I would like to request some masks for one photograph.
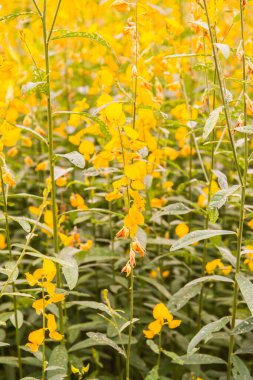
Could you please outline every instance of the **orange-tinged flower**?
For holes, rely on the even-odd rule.
[[[135,252],[140,254],[140,255],[142,258],[145,254],[145,250],[144,248],[138,240],[136,239],[132,244],[132,248]]]
[[[129,229],[123,226],[118,232],[116,235],[116,238],[121,238],[125,239],[128,238],[129,234]]]
[[[130,8],[129,4],[126,1],[122,0],[116,0],[112,3],[112,7],[114,7],[117,11],[122,13],[123,12],[129,12]]]

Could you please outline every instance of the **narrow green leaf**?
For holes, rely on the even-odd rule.
[[[196,349],[195,347],[204,339],[205,343],[213,337],[213,333],[216,332],[220,331],[228,323],[230,318],[228,317],[224,317],[216,321],[212,322],[201,328],[199,332],[193,337],[188,346],[187,351],[188,354],[193,354]]]
[[[232,231],[222,230],[197,230],[192,232],[191,232],[180,239],[173,244],[170,250],[171,251],[175,251],[182,248],[186,247],[193,243],[213,237],[223,235],[229,235],[234,234],[236,233]]]
[[[232,371],[234,379],[235,380],[252,380],[252,378],[248,369],[244,363],[238,356],[234,355],[233,354],[231,358],[232,364]]]
[[[152,216],[151,220],[154,220],[162,216],[167,215],[181,215],[186,214],[192,211],[192,210],[182,203],[175,203],[162,208],[158,211]]]
[[[245,333],[250,331],[253,330],[253,317],[250,317],[245,320],[236,325],[236,326],[233,331],[233,335],[237,335]]]
[[[212,111],[209,116],[207,120],[206,121],[203,132],[203,139],[206,140],[216,125],[217,121],[218,123],[219,116],[223,108],[222,106],[221,106]]]
[[[74,151],[69,153],[63,154],[57,154],[57,156],[65,158],[70,161],[73,165],[81,169],[83,169],[85,165],[85,163],[84,156],[78,152],[76,151]]]
[[[113,55],[118,64],[119,64],[119,62],[115,52],[112,47],[102,36],[97,33],[87,32],[73,32],[67,31],[69,32],[63,31],[63,33],[59,35],[52,38],[51,39],[51,40],[55,40],[67,38],[83,38],[88,39],[97,43],[107,48]]]
[[[87,336],[100,345],[108,345],[117,351],[123,356],[126,357],[125,353],[124,352],[115,342],[108,338],[105,334],[92,332],[88,332],[87,335]]]
[[[194,284],[196,285],[188,286],[190,287],[185,286],[182,288],[172,296],[171,296],[167,305],[169,310],[173,313],[174,312],[179,310],[186,305],[189,301],[191,299],[200,293],[202,287],[201,284]]]
[[[206,354],[195,354],[191,355],[184,355],[179,357],[179,359],[183,362],[182,364],[185,365],[199,365],[218,364],[226,364],[226,362],[222,359],[218,357]],[[177,361],[177,359],[172,361],[175,362],[179,364],[181,364],[180,362]]]
[[[243,297],[252,315],[253,315],[253,286],[252,282],[240,273],[239,273],[237,274],[236,275],[236,280],[238,284],[241,291]]]

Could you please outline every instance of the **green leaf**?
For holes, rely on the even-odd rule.
[[[228,248],[223,247],[219,247],[219,246],[217,247],[222,256],[222,257],[224,260],[229,262],[233,267],[236,267],[236,259],[235,257]]]
[[[170,294],[166,288],[166,287],[159,283],[157,280],[143,276],[136,276],[140,279],[146,282],[154,287],[164,296],[168,299],[169,299],[171,295]]]
[[[189,208],[182,203],[175,203],[162,208],[158,211],[152,216],[151,220],[154,220],[164,215],[181,215],[186,214],[192,211],[193,210]]]
[[[18,17],[23,16],[31,15],[35,15],[37,14],[31,11],[25,12],[25,11],[23,12],[14,12],[8,15],[0,17],[0,21],[4,22],[8,22]]]
[[[17,310],[17,324],[18,329],[22,327],[24,319],[23,320],[23,315],[21,311],[19,310]],[[14,312],[10,317],[10,320],[14,327],[16,327],[16,323],[15,314]]]
[[[47,374],[48,379],[53,379],[55,375],[67,375],[68,365],[68,355],[67,351],[65,347],[61,345],[57,345],[53,350],[50,356],[49,361],[49,366],[56,366],[61,368],[53,371],[49,371],[48,376]]]
[[[149,347],[154,353],[159,354],[159,348],[157,344],[151,339],[147,339],[146,342],[146,343]]]
[[[145,380],[159,380],[158,366],[156,366],[151,370],[150,370],[148,374],[145,378]]]
[[[222,106],[221,106],[212,111],[209,116],[204,126],[203,135],[203,139],[207,139],[209,135],[212,131],[216,125],[217,121],[218,123],[219,116],[223,108]]]
[[[215,193],[212,197],[210,201],[209,206],[211,208],[220,208],[226,203],[227,197],[231,195],[241,187],[239,185],[235,185],[230,188],[220,190]]]
[[[224,57],[224,58],[228,59],[230,55],[230,49],[229,45],[221,43],[214,43],[214,44],[220,51]]]
[[[101,133],[103,134],[103,136],[106,140],[110,140],[112,137],[106,124],[98,117],[90,114],[86,112],[81,112],[63,111],[57,111],[59,112],[55,112],[54,115],[69,114],[75,114],[82,115],[87,118],[93,121],[99,125]],[[109,168],[107,169],[114,170],[118,170],[114,168]],[[93,168],[88,168],[91,170],[96,170]],[[105,168],[101,168],[97,170],[102,170]]]
[[[78,152],[76,151],[74,151],[69,153],[63,154],[57,154],[57,156],[65,158],[70,161],[73,165],[81,169],[83,169],[85,165],[85,163],[84,156]]]
[[[253,328],[253,318],[252,316],[250,317],[236,325],[236,326],[233,331],[233,335],[237,335],[245,333],[251,331]]]
[[[252,378],[248,369],[244,363],[238,356],[232,355],[231,359],[232,365],[232,371],[234,379],[235,380],[252,380]]]
[[[21,87],[21,94],[24,95],[24,94],[33,90],[37,87],[41,85],[43,85],[47,83],[43,81],[39,81],[41,82],[29,82]]]
[[[194,354],[192,355],[184,355],[179,357],[180,361],[182,361],[182,366],[183,365],[199,365],[218,364],[226,364],[226,362],[222,359],[218,357],[209,355],[207,354]],[[180,364],[181,364],[176,358],[173,362]]]
[[[219,170],[213,170],[213,172],[217,178],[218,180],[219,185],[221,189],[227,189],[228,187],[228,181],[226,175]]]
[[[194,353],[194,351],[196,351],[195,347],[199,344],[201,340],[205,340],[205,343],[213,337],[213,333],[219,331],[229,322],[230,318],[228,317],[224,317],[216,321],[212,322],[201,328],[199,332],[193,337],[189,344],[187,349],[187,353],[190,354]]]
[[[115,52],[112,47],[102,36],[97,33],[87,32],[69,32],[63,31],[63,33],[58,36],[51,38],[51,40],[56,40],[66,38],[83,38],[91,40],[107,48],[113,55],[118,64],[119,64],[119,62]]]
[[[27,221],[22,219],[22,217],[20,217],[17,219],[14,217],[12,217],[12,220],[17,221],[18,224],[19,222],[19,224],[26,233],[30,233],[31,231],[31,226]]]
[[[219,212],[217,208],[212,208],[208,207],[208,213],[209,219],[211,223],[216,223],[217,219],[218,221],[219,216]]]
[[[73,256],[71,256],[68,254],[61,253],[59,256],[63,261],[68,263],[71,265],[67,266],[63,266],[62,269],[62,271],[68,286],[70,290],[73,290],[77,284],[78,280],[79,271],[78,270],[78,266],[77,262]]]
[[[251,281],[242,275],[243,274],[238,273],[237,275],[236,273],[236,280],[238,284],[241,291],[243,297],[252,315],[253,315],[253,285]]]
[[[46,139],[37,132],[34,130],[28,127],[21,125],[17,124],[16,127],[21,129],[32,134],[33,135],[37,137],[37,138],[48,146],[48,143]]]
[[[18,278],[19,272],[18,268],[15,268],[15,269],[12,275],[12,272],[15,266],[15,262],[9,261],[4,264],[4,269],[2,266],[0,269],[0,273],[4,274],[9,277],[8,278],[9,282],[13,281],[13,282]]]
[[[235,130],[239,132],[249,134],[253,134],[253,126],[239,126],[241,127],[236,127]]]
[[[172,296],[171,296],[167,305],[169,310],[173,313],[179,310],[186,305],[189,301],[191,299],[200,293],[202,287],[201,284],[196,284],[189,287],[185,286],[182,288]]]
[[[108,338],[105,334],[92,332],[88,332],[87,335],[87,336],[100,345],[108,345],[114,349],[118,352],[125,357],[127,357],[126,356],[124,352],[115,342]]]
[[[197,230],[192,232],[191,232],[180,239],[173,244],[170,250],[171,251],[175,251],[182,248],[186,247],[193,243],[213,237],[223,235],[229,235],[234,234],[236,233],[232,231],[222,230]]]
[[[200,277],[193,280],[185,285],[185,287],[191,286],[198,283],[213,282],[213,281],[216,282],[216,281],[227,282],[233,283],[234,282],[231,278],[223,276],[217,275],[207,275],[209,276]]]

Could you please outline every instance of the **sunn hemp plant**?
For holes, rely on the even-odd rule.
[[[71,0],[2,0],[0,4],[0,223],[0,380],[73,380],[251,380],[253,375],[252,343],[253,319],[253,208],[252,204],[253,116],[253,45],[252,2],[244,0],[149,0]]]

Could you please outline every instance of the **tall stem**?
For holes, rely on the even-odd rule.
[[[3,199],[3,203],[5,222],[6,239],[8,251],[9,253],[9,259],[12,263],[13,259],[12,250],[11,246],[10,231],[8,217],[8,206],[7,195],[5,191],[5,185],[3,179],[2,161],[1,159],[0,166],[0,176]],[[17,306],[17,298],[14,294],[13,299],[14,316],[15,324],[15,336],[17,349],[19,372],[20,379],[21,378],[23,377],[23,372],[21,355],[20,344],[20,339],[18,323]],[[12,283],[12,289],[14,293],[15,291],[15,286],[13,282]]]
[[[126,380],[130,380],[130,360],[131,348],[131,344],[133,325],[134,305],[134,276],[133,269],[131,270],[130,279],[129,295],[130,301],[130,314],[129,319],[130,325],[129,323],[128,340],[127,354],[126,365]]]
[[[244,164],[244,168],[243,185],[241,189],[241,194],[240,215],[238,237],[237,245],[236,266],[236,274],[240,273],[240,258],[242,242],[243,237],[244,217],[245,217],[244,210],[247,182],[248,160],[248,143],[247,134],[245,134]],[[239,0],[240,2],[240,15],[241,35],[243,55],[242,57],[243,81],[243,107],[244,125],[247,126],[247,117],[246,94],[247,89],[246,86],[246,65],[245,54],[244,31],[244,15],[243,0]],[[237,303],[239,287],[236,281],[234,286],[233,301],[232,312],[231,325],[231,329],[234,330],[237,311]],[[230,335],[228,358],[227,376],[227,380],[231,380],[231,357],[233,353],[234,349],[234,335]]]
[[[46,71],[47,93],[47,118],[48,124],[49,162],[50,167],[51,189],[51,203],[53,218],[53,239],[54,253],[59,253],[58,228],[58,214],[56,196],[56,190],[54,172],[55,159],[54,150],[53,128],[52,111],[51,101],[50,76],[49,46],[50,39],[52,31],[54,26],[61,2],[61,0],[59,0],[50,31],[47,37],[47,0],[44,0],[44,6],[42,19],[43,33],[44,48]],[[62,303],[60,301],[58,305],[59,311],[59,318],[60,330],[61,334],[64,334],[63,313]],[[59,264],[57,264],[57,287],[61,287],[61,276]]]
[[[235,145],[234,138],[232,134],[231,121],[229,108],[226,100],[225,93],[225,87],[224,82],[221,76],[219,60],[217,50],[215,46],[215,42],[212,30],[211,22],[210,19],[206,0],[203,0],[204,7],[206,15],[211,42],[216,71],[217,73],[217,77],[221,95],[224,111],[229,138],[231,146],[237,172],[239,179],[240,185],[243,186],[243,179],[241,171],[239,164],[236,150]]]
[[[214,155],[215,145],[214,143],[215,133],[213,129],[210,139],[211,145],[211,164],[209,172],[208,191],[207,207],[207,211],[205,221],[205,229],[208,229],[209,225],[209,220],[208,209],[210,201],[211,195],[211,187],[213,178],[214,160]],[[202,313],[204,305],[204,284],[203,282],[201,289],[199,299],[199,306],[197,324],[197,330],[199,331],[201,327],[202,315]],[[201,272],[202,278],[205,274],[205,269],[207,261],[207,240],[205,240],[204,245],[203,257],[202,266],[202,274]],[[213,82],[214,86],[213,95],[213,100],[212,105],[213,111],[215,108],[215,98],[216,94],[215,90],[216,76],[216,69],[214,72],[214,77]],[[207,91],[209,87],[208,85],[208,81],[207,70],[205,71],[206,81],[206,85]],[[205,41],[203,42],[204,50],[204,54],[205,64],[206,62],[206,56]],[[210,114],[210,103],[208,98],[208,110]]]

